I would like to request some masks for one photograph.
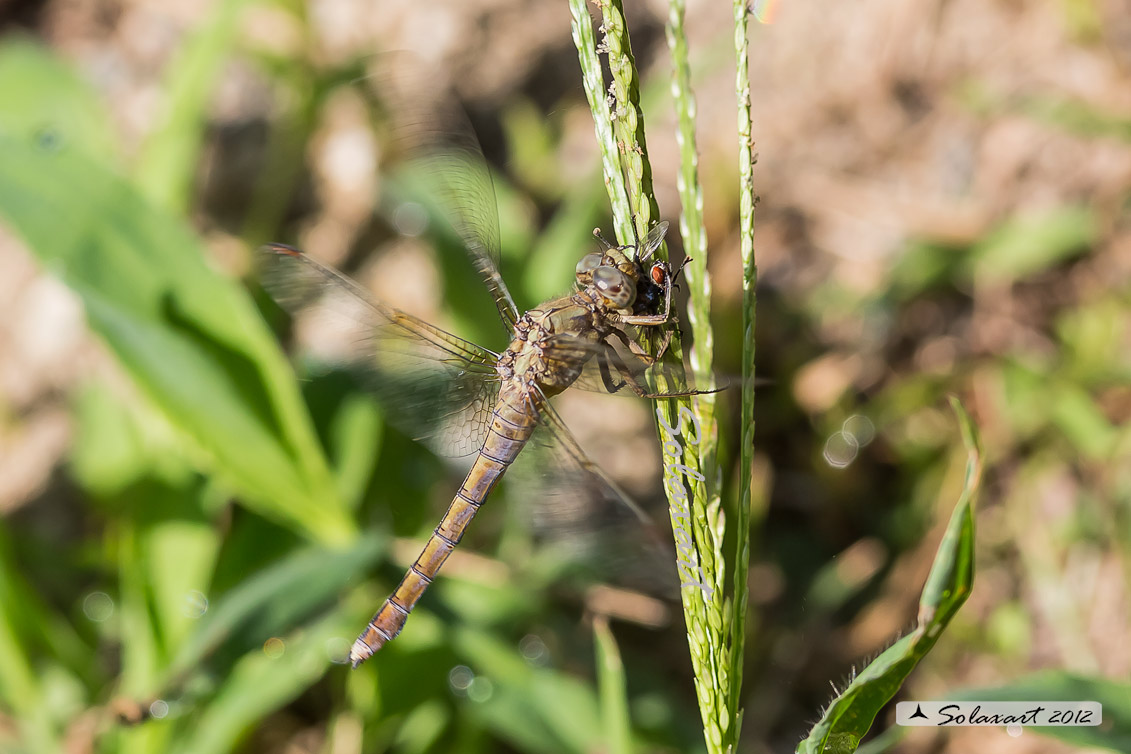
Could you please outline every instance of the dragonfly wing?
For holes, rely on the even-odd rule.
[[[555,409],[542,399],[540,405],[541,421],[531,440],[508,475],[513,489],[517,481],[535,530],[546,545],[565,552],[569,561],[600,581],[671,598],[678,593],[678,575],[675,568],[671,538],[638,503],[589,458]]]
[[[470,122],[449,87],[442,84],[443,78],[432,73],[426,76],[420,67],[399,59],[394,67],[383,57],[378,57],[368,82],[387,116],[389,152],[400,159],[398,174],[420,182],[420,197],[442,215],[460,238],[475,267],[490,291],[507,332],[511,332],[520,314],[500,273],[500,241],[497,204],[489,168]]]
[[[571,387],[586,391],[622,395],[633,395],[628,378],[648,390],[656,377],[663,375],[670,392],[680,392],[697,389],[708,390],[717,386],[711,376],[690,376],[674,354],[667,354],[657,363],[649,364],[637,356],[617,338],[611,337],[603,342],[590,342],[564,335],[552,339],[545,351],[547,358],[585,361],[580,375]],[[624,328],[628,339],[635,340],[634,328]]]
[[[498,355],[408,314],[377,302],[357,283],[293,248],[272,244],[261,251],[261,283],[274,299],[295,317],[297,327],[312,325],[316,349],[321,335],[347,333],[349,342],[336,352],[323,356],[353,372],[379,400],[393,424],[442,455],[461,456],[476,452],[486,434],[499,386],[494,366]]]

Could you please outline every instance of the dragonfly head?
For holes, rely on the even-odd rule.
[[[609,307],[615,309],[631,309],[636,299],[637,281],[640,277],[640,267],[623,252],[629,247],[611,247],[601,252],[594,252],[586,255],[578,263],[575,270],[576,281],[580,289],[591,288],[602,297]]]
[[[611,308],[630,310],[637,314],[654,314],[665,297],[673,279],[666,262],[657,260],[649,266],[648,262],[662,243],[668,226],[668,222],[660,222],[650,230],[644,240],[636,245],[613,246],[595,231],[596,236],[605,249],[585,255],[578,263],[575,272],[579,289],[594,287]]]

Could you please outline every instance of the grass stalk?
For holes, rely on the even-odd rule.
[[[633,234],[632,215],[629,205],[624,181],[621,177],[620,158],[616,138],[613,133],[612,118],[604,89],[602,69],[586,0],[570,0],[572,36],[579,54],[584,89],[593,115],[595,133],[602,159],[602,170],[612,210],[615,233],[618,239],[631,238]]]
[[[742,678],[748,596],[747,581],[748,577],[754,436],[754,377],[755,355],[756,291],[757,272],[754,251],[755,214],[756,199],[753,182],[753,167],[756,161],[752,131],[747,29],[749,10],[746,0],[735,0],[733,5],[736,64],[737,129],[738,133],[740,185],[740,251],[743,268],[743,347],[741,395],[739,496],[735,524],[737,530],[734,575],[734,600],[731,621],[731,641],[732,709],[738,710]],[[734,734],[737,742],[742,712],[738,712]]]
[[[719,476],[713,448],[716,430],[711,405],[699,401],[695,411],[687,398],[658,401],[659,432],[664,446],[665,481],[681,578],[681,595],[705,739],[709,752],[733,751],[735,739],[730,645],[724,605],[724,559],[721,551],[722,525],[717,494],[709,493]],[[599,0],[604,36],[599,46],[589,49],[593,24],[582,1],[572,0],[574,35],[602,153],[606,185],[622,184],[631,216],[628,223],[613,209],[620,243],[634,243],[660,218],[654,195],[639,97],[639,82],[620,0]],[[681,171],[681,189],[686,189],[681,229],[688,249],[694,249],[699,265],[688,281],[695,304],[696,353],[693,371],[710,368],[711,336],[699,334],[709,327],[709,282],[707,275],[694,142],[694,106],[690,91],[684,43],[682,74],[677,74],[684,97],[681,104],[681,148],[685,159]],[[602,80],[598,52],[606,52],[612,79],[608,100],[594,85]],[[678,389],[661,374],[656,376],[656,389],[663,392]],[[678,340],[672,340],[672,353],[682,353]],[[698,429],[685,425],[691,416]],[[666,248],[657,252],[666,259]],[[700,415],[709,420],[700,425]]]
[[[605,745],[609,754],[629,754],[633,751],[626,678],[620,652],[606,618],[598,617],[594,622],[598,687],[602,721],[605,729]]]
[[[609,93],[612,104],[612,124],[617,143],[621,171],[626,187],[629,205],[636,234],[632,239],[621,239],[622,244],[644,238],[651,225],[659,219],[659,211],[653,192],[651,169],[648,159],[643,116],[639,102],[640,89],[638,77],[622,7],[621,0],[598,0],[604,34],[601,46],[606,54],[612,78]]]

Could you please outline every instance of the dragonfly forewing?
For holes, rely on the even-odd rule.
[[[449,86],[436,86],[443,77],[418,65],[404,65],[393,56],[377,56],[370,67],[369,88],[382,107],[387,134],[386,144],[396,163],[394,173],[403,187],[417,186],[413,193],[423,202],[436,209],[457,234],[493,298],[508,336],[520,314],[499,271],[500,245],[497,204],[491,174],[472,126]]]
[[[582,577],[584,582],[610,583],[664,597],[678,597],[678,577],[673,563],[671,537],[648,510],[591,459],[553,406],[548,404],[542,410],[541,420],[526,448],[507,475],[512,480],[507,492],[518,490],[517,498],[527,507],[531,528],[538,540],[540,557],[549,559],[555,569],[568,566],[568,572]],[[621,471],[626,463],[634,468],[631,475],[640,480],[635,470],[655,466],[648,479],[659,478],[659,457],[643,457],[630,445],[606,436],[605,440],[617,444],[611,454],[619,457]],[[620,420],[634,413],[629,407],[605,429],[619,435]],[[645,502],[662,504],[662,500],[649,498]],[[584,398],[571,402],[576,406],[585,402]],[[609,451],[609,443],[602,440],[605,450]]]
[[[442,455],[457,457],[476,452],[486,436],[500,387],[494,365],[499,357],[493,352],[462,339],[406,313],[377,302],[358,284],[301,252],[283,245],[270,245],[261,254],[260,281],[280,305],[300,321],[308,317],[327,317],[354,333],[349,351],[336,357],[342,367],[355,374],[361,383],[377,397],[392,422],[402,431],[423,442]]]

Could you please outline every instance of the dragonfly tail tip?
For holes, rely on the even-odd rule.
[[[350,652],[349,659],[354,670],[359,666],[374,653],[372,648],[360,637],[354,644]]]

